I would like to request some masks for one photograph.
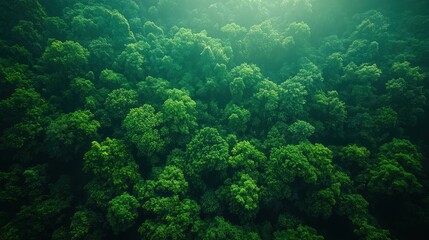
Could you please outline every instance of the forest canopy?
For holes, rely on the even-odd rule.
[[[429,2],[422,0],[359,0],[97,0],[2,0],[0,6],[0,240],[32,239],[73,240],[123,239],[284,240],[362,239],[366,240],[425,239],[429,222],[429,80]]]

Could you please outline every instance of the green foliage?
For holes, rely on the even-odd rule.
[[[284,145],[286,145],[286,140],[282,130],[282,127],[280,126],[274,126],[268,131],[267,136],[264,142],[264,146],[267,151],[271,150],[273,148],[279,148]]]
[[[379,163],[374,170],[370,171],[370,178],[368,184],[368,189],[373,192],[390,195],[411,193],[420,192],[423,186],[418,181],[415,175],[404,170],[400,165],[393,161],[384,160]]]
[[[84,210],[80,210],[76,212],[75,212],[71,219],[70,228],[71,239],[75,240],[76,239],[83,239],[89,236],[90,236],[90,231],[92,231],[92,227],[91,225],[94,217],[92,213],[88,211]]]
[[[346,59],[350,62],[359,63],[357,64],[362,63],[373,60],[374,59],[378,56],[379,50],[379,46],[378,42],[374,41],[369,41],[365,39],[358,39],[353,41],[351,45],[349,47],[346,53]]]
[[[297,240],[301,239],[312,240],[323,240],[324,238],[323,236],[319,235],[318,235],[316,230],[308,226],[302,225],[300,225],[296,227],[296,228],[283,231],[278,231],[274,233],[274,239],[277,240]]]
[[[40,121],[43,116],[42,115],[47,113],[47,110],[49,110],[49,106],[46,100],[33,88],[16,88],[12,94],[7,98],[0,100],[0,108],[1,110],[0,114],[2,127],[10,126],[11,124],[16,123],[22,120],[33,120]]]
[[[234,104],[228,104],[225,109],[224,113],[224,117],[227,123],[228,129],[232,132],[243,133],[247,131],[249,120],[250,122],[251,115],[250,111],[244,108],[242,108]]]
[[[340,199],[338,209],[338,210],[341,215],[345,215],[350,217],[350,218],[354,219],[358,217],[365,216],[368,214],[368,206],[369,204],[363,196],[358,194],[345,194],[340,197]]]
[[[399,114],[401,123],[407,125],[415,125],[419,116],[425,111],[421,108],[426,104],[426,97],[423,91],[423,87],[422,82],[424,78],[424,74],[422,74],[419,67],[411,67],[409,62],[394,62],[391,70],[393,73],[393,79],[388,81],[386,84],[386,88],[388,92],[388,96],[389,102],[394,110]]]
[[[83,47],[80,43],[68,40],[63,42],[56,40],[51,42],[49,46],[45,50],[41,58],[41,62],[44,68],[47,73],[60,74],[59,78],[60,77],[71,78],[79,75],[87,67],[89,54],[88,50]]]
[[[173,89],[167,92],[169,98],[162,104],[161,111],[163,118],[163,123],[166,127],[171,135],[187,135],[191,133],[197,125],[196,120],[196,104],[194,100],[192,100],[186,92],[177,89]]]
[[[83,169],[84,171],[93,173],[97,178],[110,184],[114,189],[121,190],[125,190],[129,189],[139,180],[140,176],[138,172],[138,166],[134,161],[132,156],[128,151],[127,147],[121,140],[106,138],[101,144],[96,141],[92,142],[92,146],[90,150],[85,153]]]
[[[294,43],[295,43],[299,46],[302,47],[302,44],[309,40],[311,31],[310,27],[304,22],[293,22],[289,24],[286,30],[286,34],[293,37]]]
[[[425,235],[429,223],[427,113],[429,46],[427,0],[376,1],[308,0],[149,0],[145,1],[129,0],[2,0],[0,6],[0,239],[198,239],[337,239],[416,239]]]
[[[351,145],[349,145],[342,148],[341,149],[338,154],[341,166],[342,165],[346,169],[350,169],[351,173],[356,171],[358,172],[369,167],[370,162],[369,161],[370,151],[364,147],[360,147],[355,144]]]
[[[17,166],[14,167],[5,171],[1,171],[0,174],[0,179],[3,184],[0,188],[0,200],[1,204],[7,205],[6,204],[18,201],[25,196],[25,190],[24,186],[20,186],[19,184],[22,180],[22,177],[23,169],[21,169]],[[6,223],[4,220],[1,223],[2,225]]]
[[[230,196],[231,194],[230,206],[231,212],[238,214],[246,215],[250,214],[252,215],[256,213],[258,207],[259,195],[259,188],[257,185],[255,180],[251,178],[248,174],[240,174],[238,182],[234,183],[230,186]]]
[[[234,240],[246,239],[253,240],[257,240],[261,239],[256,232],[248,231],[244,228],[232,224],[221,217],[214,217],[214,221],[210,222],[206,230],[201,234],[200,239],[209,240],[214,240],[216,239],[225,240],[229,239]]]
[[[89,61],[92,66],[97,69],[111,68],[114,58],[114,51],[113,46],[109,41],[108,39],[101,37],[91,41],[90,42],[88,46],[89,56]],[[110,84],[106,84],[107,88]]]
[[[247,33],[244,39],[247,56],[252,62],[261,63],[272,60],[273,56],[282,50],[282,44],[283,36],[279,32],[274,29],[270,20],[267,20],[258,25],[252,26]]]
[[[288,183],[293,182],[297,176],[302,177],[305,182],[311,183],[317,181],[316,169],[309,163],[307,158],[300,150],[298,146],[288,145],[277,149],[273,149],[270,155],[271,160],[273,165],[274,165],[272,171],[276,170],[279,172],[275,174],[283,180],[281,181]]]
[[[175,166],[166,166],[160,171],[154,180],[147,180],[144,184],[140,183],[139,185],[135,187],[138,194],[139,200],[146,200],[149,198],[159,196],[184,196],[188,191],[189,184],[185,178],[183,171],[179,168]]]
[[[49,155],[55,158],[63,157],[63,160],[68,160],[66,156],[64,159],[64,151],[73,155],[80,154],[87,148],[90,141],[97,139],[98,136],[97,131],[100,127],[100,123],[96,120],[93,119],[93,115],[89,110],[83,111],[79,110],[74,112],[66,114],[62,114],[50,123],[46,130],[46,142],[48,146]]]
[[[127,80],[122,74],[114,72],[114,71],[109,69],[105,69],[101,71],[99,78],[99,80],[102,86],[112,90],[127,86],[128,85]]]
[[[230,166],[238,171],[242,171],[247,174],[248,174],[257,180],[258,176],[258,171],[261,167],[265,165],[266,161],[266,156],[248,141],[243,141],[236,144],[231,151],[231,155],[228,160]]]
[[[41,36],[40,34],[32,22],[24,20],[20,20],[17,25],[13,27],[12,32],[15,38],[17,39],[21,39],[22,44],[23,44],[26,49],[30,50],[30,52],[38,54],[42,51],[41,40]]]
[[[159,127],[163,120],[161,113],[155,113],[155,109],[151,105],[145,104],[138,108],[132,108],[125,118],[123,122],[123,126],[125,130],[125,135],[126,139],[136,146],[139,152],[147,156],[151,156],[155,155],[163,149],[165,143],[161,136],[159,131]]]
[[[337,135],[342,136],[343,132],[343,126],[347,119],[347,113],[346,104],[341,100],[337,91],[333,90],[325,93],[324,92],[320,92],[315,95],[315,102],[311,110],[318,122],[322,122],[320,123],[323,124],[323,132]]]
[[[36,196],[32,195],[34,192],[28,194],[27,189],[22,196],[25,199],[18,199],[23,203],[16,211],[13,215],[9,216],[6,223],[2,223],[2,227],[0,229],[0,239],[37,239],[41,237],[49,239],[54,228],[60,224],[64,224],[64,218],[67,214],[67,210],[71,207],[71,200],[69,179],[63,177],[52,181],[48,186],[44,186]],[[26,174],[29,181],[32,176],[39,178],[43,178],[47,177],[40,166],[38,166],[28,170]],[[13,207],[13,205],[8,204],[5,206]]]
[[[109,93],[106,99],[105,104],[106,109],[109,113],[112,118],[116,118],[121,119],[125,117],[129,112],[130,109],[136,107],[138,103],[137,98],[137,92],[133,90],[128,90],[121,88],[113,90],[111,93]]]
[[[42,96],[32,88],[27,89],[23,88],[16,88],[12,95],[5,99],[0,100],[0,122],[3,130],[0,137],[0,149],[12,150],[16,152],[9,156],[22,160],[28,160],[33,159],[41,148],[38,143],[45,130],[49,120],[47,116],[52,110],[52,108]]]
[[[306,97],[308,93],[304,85],[299,82],[295,82],[290,80],[287,80],[280,85],[283,90],[280,95],[281,102],[279,106],[279,110],[280,112],[279,116],[281,120],[286,121],[296,120],[296,119],[304,116],[304,107],[307,101]]]
[[[278,119],[278,115],[279,105],[281,94],[282,89],[275,83],[266,79],[258,83],[259,87],[258,91],[254,95],[256,102],[254,103],[254,107],[257,111],[256,114],[260,116],[261,119],[266,119],[270,122],[274,122]]]
[[[240,97],[236,100],[238,100],[243,96],[247,97],[254,92],[257,85],[263,78],[260,68],[254,64],[250,64],[244,63],[231,69],[228,79],[229,79],[231,94],[234,98]]]
[[[119,72],[123,73],[129,80],[136,81],[143,78],[144,74],[143,65],[146,61],[145,56],[145,52],[149,47],[148,43],[141,41],[137,41],[139,42],[127,44],[125,48],[117,58],[114,64],[114,68]]]
[[[168,81],[161,78],[156,78],[149,76],[143,80],[137,83],[137,91],[140,97],[151,103],[158,104],[162,102],[166,100],[168,96],[167,88],[168,89],[170,83]]]
[[[379,150],[377,164],[372,168],[370,168],[367,176],[368,182],[368,189],[373,192],[377,193],[390,195],[397,194],[407,194],[419,192],[424,188],[417,178],[422,174],[422,167],[421,163],[422,157],[421,153],[417,149],[410,141],[403,139],[393,139],[392,141],[381,146]]]
[[[198,216],[200,208],[195,201],[188,199],[181,200],[176,195],[171,197],[155,197],[150,199],[143,204],[144,209],[155,216],[155,218],[147,218],[140,227],[139,231],[143,236],[144,238],[157,239],[183,239],[195,235],[200,220]]]
[[[217,130],[213,128],[203,128],[197,132],[193,139],[187,144],[186,150],[186,154],[188,158],[188,163],[187,174],[191,175],[199,175],[203,173],[207,173],[211,171],[221,171],[226,169],[229,155],[228,146],[227,142],[222,138]]]
[[[121,45],[134,40],[134,36],[130,29],[128,21],[120,12],[115,9],[109,9],[100,5],[85,5],[81,3],[77,3],[72,8],[68,8],[65,14],[65,17],[69,22],[71,29],[72,36],[82,41],[93,39],[100,36],[103,37],[109,37],[114,44]]]
[[[133,196],[127,193],[123,193],[123,194],[116,197],[111,200],[109,204],[107,215],[107,219],[114,232],[117,233],[123,231],[125,231],[133,225],[135,220],[138,215],[137,209],[139,206],[137,199]]]
[[[332,215],[332,210],[335,205],[340,194],[340,183],[334,184],[329,188],[320,190],[309,194],[306,199],[306,206],[305,210],[309,216],[320,217],[327,219]]]
[[[315,129],[312,125],[304,121],[300,120],[298,120],[289,126],[287,130],[290,137],[291,141],[297,143],[303,141],[308,140],[309,137],[314,133]]]
[[[214,215],[220,211],[221,207],[219,200],[216,195],[215,192],[211,191],[207,191],[202,195],[199,203],[201,207],[201,212],[204,214],[210,215]]]

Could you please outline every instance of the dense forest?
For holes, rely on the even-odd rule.
[[[123,239],[284,240],[362,239],[366,240],[427,239],[429,222],[429,103],[429,2],[423,0],[93,0],[1,0],[0,6],[0,240],[34,239],[73,240]]]

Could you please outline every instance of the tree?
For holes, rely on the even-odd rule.
[[[140,175],[138,171],[138,166],[129,152],[123,141],[115,139],[106,138],[103,142],[99,143],[93,140],[91,149],[85,153],[83,169],[86,172],[90,172],[98,179],[109,184],[111,189],[115,191],[122,191],[130,189],[137,183],[140,178]]]
[[[102,86],[110,90],[114,90],[116,89],[123,88],[127,89],[128,84],[127,80],[123,74],[121,74],[109,69],[103,69],[100,74],[99,79],[101,86]]]
[[[234,104],[229,104],[225,107],[224,116],[225,122],[227,122],[228,129],[232,132],[237,132],[235,133],[241,134],[245,133],[248,127],[248,123],[250,120],[251,115],[250,111],[245,108],[242,108]]]
[[[90,238],[93,239],[102,239],[103,235],[101,229],[102,218],[96,213],[88,209],[83,208],[76,211],[71,218],[70,227],[69,226],[70,232],[70,236],[72,240],[77,240]]]
[[[305,113],[304,108],[307,102],[306,96],[308,95],[308,92],[303,84],[291,80],[287,80],[280,85],[282,89],[280,96],[280,100],[279,107],[280,114],[279,118],[283,121],[292,121],[304,117]]]
[[[370,11],[360,14],[356,20],[361,21],[356,27],[354,32],[352,34],[352,38],[358,38],[377,41],[380,42],[386,41],[388,38],[389,23],[387,18],[378,11],[374,10],[370,10]]]
[[[231,94],[233,99],[240,100],[242,96],[244,99],[248,99],[257,89],[257,84],[264,78],[259,67],[254,64],[250,64],[244,63],[231,69],[228,78]]]
[[[33,88],[20,88],[15,89],[11,95],[7,98],[0,100],[0,107],[1,111],[0,113],[2,128],[10,126],[22,120],[40,120],[42,114],[47,114],[50,109],[48,102]]]
[[[261,239],[257,232],[250,231],[250,230],[240,226],[234,225],[226,220],[222,217],[217,216],[210,222],[209,222],[207,227],[200,234],[199,238],[205,240],[213,240],[217,239],[222,240],[238,240],[242,239],[257,240]]]
[[[20,20],[17,25],[13,27],[12,32],[15,38],[20,40],[21,44],[32,53],[38,55],[42,52],[42,44],[41,46],[42,39],[41,35],[37,29],[32,22],[24,20]]]
[[[302,225],[300,225],[293,229],[289,229],[284,231],[280,231],[274,232],[274,239],[277,240],[297,240],[301,239],[316,240],[323,240],[324,238],[323,236],[319,235],[318,235],[316,230],[308,226]]]
[[[150,76],[147,77],[141,81],[136,84],[137,88],[137,90],[140,99],[143,99],[151,104],[158,105],[159,105],[166,100],[167,100],[168,96],[168,90],[170,83],[166,80],[161,78],[157,78]]]
[[[257,25],[253,25],[249,30],[246,35],[244,39],[247,58],[250,62],[254,62],[263,65],[270,61],[276,60],[278,54],[282,52],[282,44],[283,36],[279,32],[275,30],[270,20],[267,20]]]
[[[401,139],[393,139],[392,141],[381,146],[377,158],[377,163],[372,166],[364,175],[368,185],[368,190],[375,193],[389,195],[399,194],[404,195],[415,193],[419,193],[423,187],[418,178],[422,173],[421,162],[422,156],[421,154],[412,143],[407,140]]]
[[[306,202],[304,210],[309,216],[316,217],[321,217],[327,219],[332,215],[334,206],[335,206],[340,195],[340,189],[341,183],[335,183],[328,188],[319,190],[315,192],[309,193],[306,197],[305,202]]]
[[[404,139],[398,139],[394,138],[392,141],[384,144],[379,148],[378,157],[382,160],[389,160],[394,161],[400,164],[405,170],[410,172],[420,177],[423,173],[423,169],[422,164],[423,158],[422,154],[419,150],[416,145],[414,145],[411,141]]]
[[[91,66],[95,68],[94,70],[102,69],[107,68],[111,68],[114,61],[114,51],[113,46],[109,41],[108,39],[101,37],[91,41],[88,45],[89,57],[89,62]]]
[[[124,50],[120,54],[117,58],[113,65],[114,69],[120,73],[122,73],[130,80],[135,82],[141,79],[144,79],[145,75],[143,65],[146,60],[145,54],[147,50],[150,47],[148,43],[141,41],[137,41],[139,42],[127,44]]]
[[[78,76],[83,73],[84,73],[88,65],[88,61],[89,53],[82,45],[77,42],[72,41],[68,40],[63,42],[62,41],[54,40],[46,48],[41,58],[41,63],[44,68],[45,72],[55,74],[59,74],[59,78],[71,79]],[[49,84],[54,84],[59,87],[64,86],[64,83],[58,82],[54,82]]]
[[[187,93],[178,89],[174,89],[167,91],[168,99],[161,105],[161,111],[163,118],[163,125],[168,131],[170,136],[182,137],[190,134],[194,130],[197,125],[196,118],[196,105],[195,101],[191,99]]]
[[[291,141],[293,143],[298,143],[302,141],[308,141],[308,138],[314,133],[315,129],[312,125],[307,122],[300,120],[298,120],[289,126],[287,130]]]
[[[188,189],[188,184],[181,169],[173,166],[166,166],[160,174],[156,182],[155,186],[155,190],[159,196],[164,194],[171,195],[169,194],[183,196],[187,193]]]
[[[320,92],[316,94],[314,98],[315,98],[311,104],[311,108],[310,112],[314,119],[315,119],[323,125],[323,130],[324,135],[329,132],[329,134],[334,134],[338,136],[343,136],[343,131],[344,123],[346,122],[347,116],[346,104],[341,100],[337,91],[335,90],[325,92]]]
[[[228,160],[228,164],[237,172],[242,172],[249,175],[256,181],[258,181],[259,173],[266,163],[266,159],[265,155],[249,142],[247,141],[241,141],[236,144],[231,151],[231,155]]]
[[[140,227],[139,231],[143,236],[144,238],[155,239],[170,239],[175,240],[184,239],[196,235],[199,225],[200,220],[198,216],[200,208],[195,201],[188,199],[181,200],[178,196],[174,196],[170,197],[154,197],[150,199],[143,204],[143,209],[155,217],[147,218]]]
[[[258,88],[257,92],[253,95],[254,101],[252,104],[255,109],[255,113],[263,123],[268,125],[277,121],[278,119],[278,115],[281,93],[282,89],[275,83],[267,79],[266,79],[258,83]]]
[[[65,12],[65,17],[68,21],[71,27],[72,38],[73,37],[80,41],[86,41],[100,37],[108,38],[116,47],[122,47],[122,45],[129,43],[134,40],[134,35],[131,31],[128,21],[118,10],[106,8],[105,6],[97,5],[77,3],[71,8],[67,8]]]
[[[379,52],[379,43],[375,41],[369,41],[365,39],[356,39],[349,46],[345,55],[348,62],[352,63],[361,64],[374,61],[377,56],[378,56]]]
[[[243,173],[238,175],[238,181],[233,183],[229,188],[230,192],[229,193],[229,207],[231,212],[239,215],[242,219],[254,218],[257,212],[259,203],[259,187],[257,186],[257,182],[253,179],[247,174]]]
[[[181,197],[186,196],[188,191],[189,185],[182,170],[175,166],[168,165],[164,167],[154,171],[154,179],[147,180],[146,182],[141,182],[135,186],[135,191],[139,200],[143,202],[151,198],[156,197],[166,197],[177,196]]]
[[[0,84],[2,85],[2,89],[0,90],[1,98],[2,100],[7,97],[11,95],[16,89],[26,88],[30,88],[34,84],[30,81],[29,74],[29,66],[24,64],[20,64],[16,63],[11,65],[3,63],[4,64],[0,63]]]
[[[139,206],[137,199],[133,196],[126,193],[117,196],[110,201],[107,213],[107,219],[114,232],[116,233],[124,231],[131,227],[138,216],[137,210]]]
[[[374,169],[370,171],[370,178],[368,184],[368,189],[375,193],[388,194],[386,195],[406,194],[420,192],[423,186],[419,183],[415,175],[405,171],[401,166],[394,162],[385,160],[379,163]]]
[[[394,79],[389,80],[386,85],[388,100],[392,107],[398,114],[401,125],[408,126],[412,126],[416,124],[419,118],[425,112],[423,107],[426,103],[426,97],[423,91],[423,82],[424,76],[419,67],[412,67],[409,62],[394,62],[391,71]]]
[[[159,153],[163,148],[166,142],[161,138],[161,134],[159,130],[160,126],[163,121],[161,112],[156,113],[154,108],[151,105],[145,104],[142,107],[136,108],[131,109],[127,116],[125,118],[122,125],[125,131],[125,135],[126,139],[132,143],[138,149],[140,153],[148,157],[152,157]]]
[[[343,169],[349,172],[354,176],[361,172],[365,170],[370,166],[371,162],[369,158],[371,153],[367,148],[353,144],[341,148],[338,152],[339,161],[339,165],[343,167]]]
[[[188,161],[186,173],[191,176],[198,176],[214,171],[221,171],[225,170],[227,166],[227,162],[229,154],[228,145],[226,141],[221,137],[219,133],[216,129],[207,127],[199,130],[186,147],[186,154]]]
[[[88,110],[83,111],[78,109],[77,111],[65,114],[61,114],[50,123],[46,130],[46,136],[45,141],[48,145],[46,150],[50,156],[57,159],[61,157],[62,160],[68,161],[75,156],[83,153],[86,149],[92,140],[96,140],[98,136],[97,130],[100,128],[100,123],[92,118],[95,116]]]
[[[39,145],[49,121],[48,115],[52,113],[53,108],[41,95],[32,88],[16,88],[14,92],[8,98],[0,100],[0,119],[1,126],[0,149],[10,151],[4,158],[5,163],[13,159],[21,161],[28,161],[34,159],[40,151],[41,147]]]
[[[137,97],[137,92],[133,90],[129,90],[122,88],[118,88],[120,89],[116,89],[109,93],[104,104],[106,108],[106,109],[112,118],[113,119],[123,119],[129,112],[131,108],[133,108],[137,107],[138,102]]]

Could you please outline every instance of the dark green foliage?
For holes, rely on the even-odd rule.
[[[200,239],[209,240],[213,240],[218,239],[225,240],[229,239],[234,240],[246,239],[253,240],[257,240],[261,239],[256,232],[248,231],[244,228],[232,224],[221,217],[215,217],[213,221],[209,223],[207,229],[201,234]]]
[[[68,160],[74,156],[72,155],[78,155],[88,148],[88,144],[93,140],[97,140],[98,136],[97,131],[100,126],[99,122],[93,119],[93,115],[89,110],[81,111],[79,110],[74,112],[66,114],[62,114],[51,122],[46,129],[46,143],[48,146],[49,155],[55,158],[62,158],[62,160]],[[66,151],[67,155],[64,155]]]
[[[190,98],[187,93],[181,90],[173,89],[168,91],[167,90],[168,98],[162,105],[161,110],[164,122],[164,126],[168,129],[169,134],[173,136],[181,136],[190,134],[194,130],[197,125],[196,120],[196,105],[195,101]]]
[[[121,119],[125,117],[128,113],[131,108],[136,107],[137,103],[138,103],[137,98],[137,92],[133,90],[128,90],[121,88],[114,90],[110,93],[108,95],[105,102],[105,107],[111,117],[114,118]]]
[[[198,215],[200,210],[200,208],[195,201],[188,199],[181,199],[177,196],[167,197],[158,197],[160,196],[151,198],[143,204],[143,208],[148,212],[153,214],[156,218],[150,218],[145,220],[139,229],[139,231],[145,238],[156,239],[182,239],[193,236],[198,231],[199,219]]]
[[[81,209],[76,211],[71,218],[70,223],[69,230],[70,234],[70,238],[74,240],[83,239],[102,239],[101,229],[97,225],[102,219],[94,212],[90,210],[86,209]]]
[[[308,226],[299,225],[299,226],[294,229],[289,229],[285,231],[279,231],[274,233],[274,239],[277,240],[297,240],[301,239],[312,240],[322,240],[325,238],[322,236],[318,235],[316,230]]]
[[[116,233],[120,231],[125,231],[132,226],[134,222],[138,215],[137,210],[139,204],[135,197],[132,196],[127,193],[118,196],[109,201],[109,205],[107,215],[107,219],[114,232]]]
[[[86,68],[88,63],[88,58],[89,54],[87,49],[77,42],[71,41],[63,41],[54,40],[45,50],[41,58],[41,63],[46,73],[61,74],[57,77],[70,78],[76,76],[83,72]]]
[[[355,0],[120,0],[2,0],[0,4],[0,239],[71,239],[76,240],[126,239],[281,240],[366,239],[422,239],[429,224],[428,136],[429,4],[423,0]]]
[[[246,217],[250,217],[255,215],[257,211],[259,203],[259,192],[260,190],[255,180],[251,178],[248,174],[240,174],[238,177],[238,181],[232,184],[229,188],[229,192],[230,198],[229,203],[230,211],[234,213],[242,215]]]
[[[159,129],[158,129],[163,120],[162,118],[162,114],[158,112],[156,114],[154,108],[150,105],[146,104],[138,108],[132,108],[125,118],[123,122],[123,126],[125,130],[125,136],[127,140],[134,144],[139,151],[143,154],[150,157],[161,151],[165,144],[165,141],[161,137]]]
[[[212,171],[220,171],[225,170],[227,166],[228,155],[228,145],[226,141],[221,137],[216,129],[212,128],[205,128],[198,131],[193,139],[192,139],[187,146],[186,154],[189,162],[187,168],[188,174],[192,176],[202,174],[206,174]]]
[[[127,147],[121,140],[107,138],[101,144],[96,141],[92,142],[92,147],[84,156],[84,162],[83,169],[84,171],[93,173],[95,177],[99,178],[101,181],[109,183],[115,190],[126,190],[130,188],[139,180],[140,176],[138,172],[138,166],[134,161],[132,155],[128,152]]]

